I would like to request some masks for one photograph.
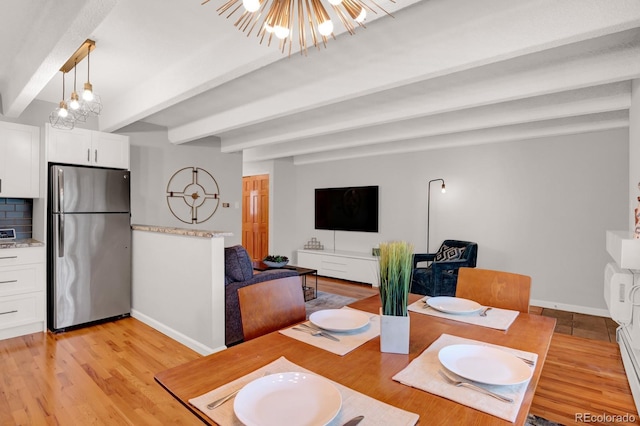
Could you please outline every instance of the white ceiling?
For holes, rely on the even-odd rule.
[[[276,46],[260,45],[258,37],[245,35],[233,26],[234,19],[218,16],[216,9],[225,0],[213,0],[202,6],[200,0],[80,0],[50,1],[22,0],[0,4],[0,89],[3,116],[18,118],[34,99],[57,103],[62,98],[62,76],[59,69],[87,37],[97,41],[91,57],[91,82],[105,105],[98,124],[103,131],[115,131],[139,120],[167,127],[171,143],[180,144],[211,136],[220,138],[223,152],[243,151],[245,160],[292,157],[297,165],[336,159],[568,134],[628,127],[631,81],[640,77],[640,0],[479,0],[378,0],[394,17],[383,16],[356,30],[356,35],[338,34],[342,24],[336,23],[336,37],[319,50],[311,48],[306,56],[282,54]],[[86,60],[78,65],[78,87],[86,81]],[[73,85],[73,75],[66,75],[67,94]]]

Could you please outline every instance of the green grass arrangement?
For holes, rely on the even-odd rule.
[[[412,244],[400,241],[401,242],[380,243],[380,250],[379,266],[380,278],[379,288],[382,305],[382,311],[383,315],[397,316],[407,316],[408,296],[411,283],[413,268],[413,254],[414,248]]]

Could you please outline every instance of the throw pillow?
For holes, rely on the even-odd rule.
[[[464,252],[465,248],[463,247],[450,247],[446,245],[442,245],[436,254],[435,259],[436,262],[441,261],[448,261],[459,260],[462,256]]]

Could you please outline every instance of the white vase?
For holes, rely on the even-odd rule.
[[[404,354],[409,354],[410,326],[410,316],[391,316],[382,314],[382,309],[380,309],[380,352]]]

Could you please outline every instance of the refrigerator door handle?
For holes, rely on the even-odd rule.
[[[58,206],[58,212],[63,214],[64,210],[64,170],[60,168],[58,170],[57,188],[58,198],[57,196]]]
[[[65,217],[62,213],[61,215],[57,215],[58,223],[58,257],[61,258],[65,256],[64,251],[64,233]]]

